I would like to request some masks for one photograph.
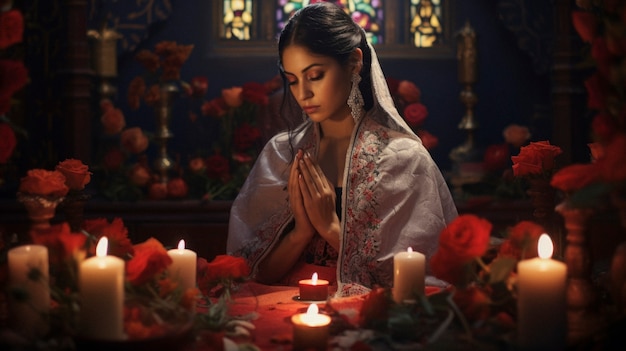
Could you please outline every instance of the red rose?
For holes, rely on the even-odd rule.
[[[203,258],[198,258],[197,263],[197,277],[198,285],[205,294],[208,294],[211,289],[226,280],[238,280],[248,277],[250,273],[250,267],[245,259],[241,257],[226,255],[218,255],[209,263]]]
[[[551,178],[550,185],[555,188],[567,193],[573,192],[583,188],[599,180],[600,178],[600,168],[596,164],[593,163],[589,164],[572,164],[564,167],[555,173]]]
[[[464,289],[455,290],[453,297],[452,295],[453,300],[470,323],[487,320],[490,315],[490,308],[491,300],[488,293],[479,287],[472,286]]]
[[[120,169],[125,159],[125,155],[119,148],[114,148],[107,151],[103,158],[104,168],[108,170],[114,171]]]
[[[222,93],[221,97],[227,106],[235,108],[241,106],[244,102],[242,93],[244,88],[240,87],[233,87],[231,88],[222,89]]]
[[[132,154],[138,154],[144,152],[148,147],[149,142],[147,136],[143,132],[141,128],[137,127],[135,127],[124,130],[121,135],[121,144],[123,148],[127,151]]]
[[[173,198],[183,198],[187,196],[188,192],[188,186],[183,178],[177,177],[179,178],[173,178],[168,181],[167,185],[168,197]]]
[[[517,148],[521,147],[523,145],[530,139],[531,135],[528,128],[523,126],[515,125],[517,124],[513,124],[506,127],[503,132],[503,136],[506,142]]]
[[[18,10],[13,9],[8,11],[0,12],[0,50],[23,41],[24,23],[22,13]]]
[[[128,237],[128,230],[125,226],[121,218],[115,218],[110,222],[105,218],[96,218],[94,219],[88,219],[83,222],[82,227],[86,232],[97,238],[100,238],[106,236],[108,240],[108,254],[123,258],[134,254],[134,249],[132,243]],[[90,253],[95,255],[95,247],[93,247],[93,252]]]
[[[617,128],[614,121],[611,116],[606,113],[602,112],[594,116],[592,123],[592,129],[594,134],[598,139],[603,140],[607,140],[611,139],[616,132]]]
[[[160,60],[158,55],[146,49],[142,49],[135,55],[135,59],[147,70],[154,73],[160,66]]]
[[[151,179],[150,171],[147,167],[142,164],[137,163],[133,165],[130,171],[129,178],[131,183],[140,187],[146,186]]]
[[[25,86],[28,80],[28,71],[23,62],[18,60],[0,60],[0,115],[7,113],[10,108],[10,100],[13,94]]]
[[[545,171],[551,171],[554,167],[554,158],[563,152],[558,146],[550,145],[549,141],[540,141],[538,142],[531,142],[528,146],[520,147],[520,152],[518,156],[512,156],[514,174],[517,176],[532,174],[540,174]]]
[[[140,285],[154,278],[159,274],[165,271],[172,262],[172,260],[167,251],[159,241],[153,237],[144,242],[133,246],[134,254],[131,260],[127,261],[126,266],[126,276],[130,283],[134,285]]]
[[[283,80],[282,75],[278,74],[273,77],[273,78],[269,80],[264,83],[264,88],[266,92],[270,93],[275,91],[283,87]]]
[[[490,171],[495,171],[503,169],[507,167],[508,161],[510,157],[509,148],[508,143],[496,145],[489,145],[484,152],[483,161],[485,168]]]
[[[408,104],[419,102],[421,97],[421,91],[414,83],[407,80],[402,80],[399,84],[397,90],[398,95]]]
[[[404,109],[404,118],[409,125],[414,128],[420,127],[424,122],[428,116],[428,112],[427,108],[423,104],[416,102],[417,103],[412,103],[408,105]]]
[[[593,13],[585,11],[572,11],[572,22],[575,29],[582,40],[586,42],[591,43],[594,38],[598,35],[598,22],[596,17]]]
[[[233,142],[236,150],[240,151],[244,151],[252,147],[256,141],[258,141],[261,137],[261,133],[258,128],[254,127],[247,123],[243,123],[234,131]]]
[[[194,97],[199,98],[203,97],[206,93],[208,89],[208,81],[207,77],[201,76],[197,76],[191,79],[191,96]]]
[[[442,231],[439,238],[439,247],[438,251],[443,251],[447,254],[452,254],[464,262],[467,262],[484,255],[488,248],[492,225],[489,221],[472,214],[465,214],[457,217],[447,226]]]
[[[10,125],[6,123],[0,123],[0,164],[4,164],[8,162],[14,151],[17,143],[17,140],[14,132]]]
[[[203,115],[214,117],[220,117],[227,113],[228,105],[223,97],[219,97],[203,103],[201,110]]]
[[[66,180],[65,176],[60,171],[50,171],[43,169],[32,169],[27,172],[27,175],[21,178],[19,188],[19,192],[36,195],[61,197],[64,196],[68,193],[69,189],[65,184]]]
[[[386,78],[386,80],[390,93],[392,96],[397,94],[400,82],[400,80],[393,78]]]
[[[167,183],[156,182],[151,184],[150,183],[149,191],[148,195],[151,200],[162,200],[167,198],[168,193],[167,188]]]
[[[145,94],[146,89],[146,85],[145,80],[141,77],[136,77],[131,80],[128,87],[127,96],[127,100],[129,105],[132,110],[139,109],[141,96]]]
[[[82,161],[75,159],[66,159],[58,164],[55,169],[60,172],[65,176],[66,180],[66,185],[72,190],[80,190],[84,189],[85,185],[89,183],[91,179],[91,173],[87,165],[83,164]]]
[[[219,154],[214,154],[207,159],[207,174],[209,178],[214,179],[223,179],[224,177],[229,175],[230,169],[229,162],[226,158]]]
[[[595,62],[598,72],[604,77],[609,77],[610,75],[611,68],[614,58],[609,49],[607,45],[607,41],[602,37],[597,37],[599,38],[594,39],[591,49],[591,55]]]
[[[588,95],[587,106],[591,109],[603,110],[606,105],[606,97],[609,91],[609,85],[607,81],[597,72],[596,72],[587,79],[584,83]]]
[[[268,98],[267,92],[264,85],[257,82],[251,82],[245,83],[242,87],[242,96],[244,100],[255,104],[263,106],[268,105],[269,101],[269,96]]]
[[[452,284],[460,286],[464,285],[465,267],[467,262],[461,261],[458,257],[443,250],[438,250],[432,257],[429,263],[432,271],[436,277]]]
[[[57,264],[72,258],[80,252],[84,248],[87,237],[81,233],[72,233],[68,223],[66,222],[60,222],[62,223],[52,225],[48,228],[41,229],[41,227],[30,232],[30,237],[34,244],[43,245],[48,248],[50,255],[50,259],[52,263]]]
[[[103,114],[101,118],[101,123],[104,129],[104,133],[107,135],[114,135],[120,133],[124,128],[126,124],[124,116],[121,110],[110,106]]]
[[[532,221],[520,221],[515,225],[508,229],[508,236],[506,241],[499,247],[499,255],[514,257],[516,260],[538,257],[538,242],[540,235],[546,232],[542,226]]]
[[[622,134],[618,134],[606,145],[605,152],[605,157],[597,161],[596,163],[600,168],[603,180],[610,182],[621,182],[626,180],[626,135]]]
[[[439,141],[437,137],[425,130],[418,130],[417,134],[420,139],[421,139],[422,143],[427,150],[431,150],[437,146]]]
[[[593,143],[588,143],[587,146],[589,147],[591,156],[591,161],[594,162],[599,159],[603,158],[605,154],[605,149],[603,144],[599,142],[591,142]]]
[[[206,170],[206,163],[204,159],[200,157],[195,157],[189,161],[189,163],[188,167],[190,171],[197,174],[202,172]]]

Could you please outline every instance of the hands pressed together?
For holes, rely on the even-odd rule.
[[[296,155],[290,171],[288,186],[290,205],[294,214],[295,222],[295,232],[310,239],[317,231],[333,248],[338,249],[340,222],[335,210],[336,202],[336,193],[333,185],[325,176],[318,163],[313,160],[308,153],[299,150]]]

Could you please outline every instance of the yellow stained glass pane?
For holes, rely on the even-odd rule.
[[[250,40],[251,28],[253,22],[252,5],[252,0],[224,0],[223,3],[223,33],[222,37],[226,39],[237,40]]]
[[[411,16],[410,29],[410,33],[414,47],[432,47],[437,43],[443,32],[442,25],[442,0],[411,0],[410,12]]]

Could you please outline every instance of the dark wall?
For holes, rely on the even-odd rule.
[[[534,20],[524,19],[528,22],[519,24],[520,18],[511,18],[506,6],[511,3],[517,6],[525,1],[471,0],[473,1],[453,1],[453,28],[456,32],[468,20],[477,33],[479,79],[474,89],[479,99],[474,111],[480,128],[476,131],[478,145],[483,147],[492,144],[503,142],[502,131],[507,125],[514,123],[530,126],[535,141],[549,139],[551,134],[550,103],[550,80],[549,69],[536,67],[537,55],[550,56],[549,47],[543,47],[541,52],[530,52],[519,47],[534,41],[541,43],[551,36],[551,6],[549,1],[540,2],[539,8],[526,8],[518,16],[537,16]],[[266,81],[277,73],[275,57],[261,57],[211,58],[208,51],[212,25],[211,2],[200,0],[172,1],[171,14],[167,20],[154,26],[146,39],[138,48],[152,49],[160,40],[173,40],[183,44],[195,44],[194,51],[182,70],[182,77],[188,79],[197,75],[207,76],[209,80],[209,97],[217,96],[222,88],[240,85],[249,81]],[[439,138],[440,144],[432,152],[435,161],[445,170],[450,168],[449,152],[465,140],[465,133],[456,129],[465,109],[458,97],[462,88],[457,79],[457,62],[455,56],[445,59],[398,59],[382,58],[381,63],[388,77],[411,80],[422,89],[422,102],[429,108],[429,116],[424,128]],[[120,53],[118,86],[119,92],[116,104],[124,111],[129,125],[141,125],[151,131],[150,111],[146,109],[135,111],[128,110],[124,97],[128,83],[141,70],[132,57],[136,51]],[[185,120],[171,123],[175,138],[171,141],[172,148],[183,147],[184,136],[188,131]],[[530,36],[515,30],[529,22],[542,27],[544,31]]]

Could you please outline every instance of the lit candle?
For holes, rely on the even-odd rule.
[[[49,269],[48,251],[46,247],[41,245],[25,245],[8,250],[8,264],[10,284],[11,288],[19,290],[25,294],[26,300],[11,299],[9,304],[12,323],[16,329],[28,337],[42,337],[48,330],[47,316],[50,306]]]
[[[394,255],[394,277],[393,296],[396,303],[400,303],[408,299],[414,299],[417,294],[424,294],[425,278],[425,255],[418,252],[414,252],[410,246],[406,252],[401,252]]]
[[[567,269],[564,263],[551,259],[553,250],[552,242],[547,234],[541,234],[538,244],[538,258],[523,260],[518,263],[518,280],[517,284],[518,298],[517,306],[518,314],[518,342],[521,349],[528,350],[559,350],[565,348],[566,334],[566,281]]]
[[[293,326],[293,350],[308,350],[310,349],[323,351],[327,350],[328,345],[329,327],[331,319],[328,315],[320,314],[317,304],[314,303],[308,306],[307,312],[294,315],[291,319]]]
[[[81,307],[80,312],[80,321],[81,335],[87,338],[102,340],[119,340],[125,338],[123,324],[124,292],[124,260],[114,256],[107,256],[108,238],[102,237],[99,241],[96,248],[96,256],[87,259],[81,263],[79,273],[79,291]]]
[[[179,242],[177,249],[168,250],[168,255],[172,258],[172,263],[168,269],[171,276],[180,283],[182,288],[185,290],[196,287],[196,278],[197,254],[193,251],[185,248],[185,241],[181,239]]]
[[[314,272],[311,279],[304,279],[299,281],[299,286],[300,300],[309,301],[324,301],[328,298],[328,293],[329,281],[322,279],[318,279],[318,274]]]

